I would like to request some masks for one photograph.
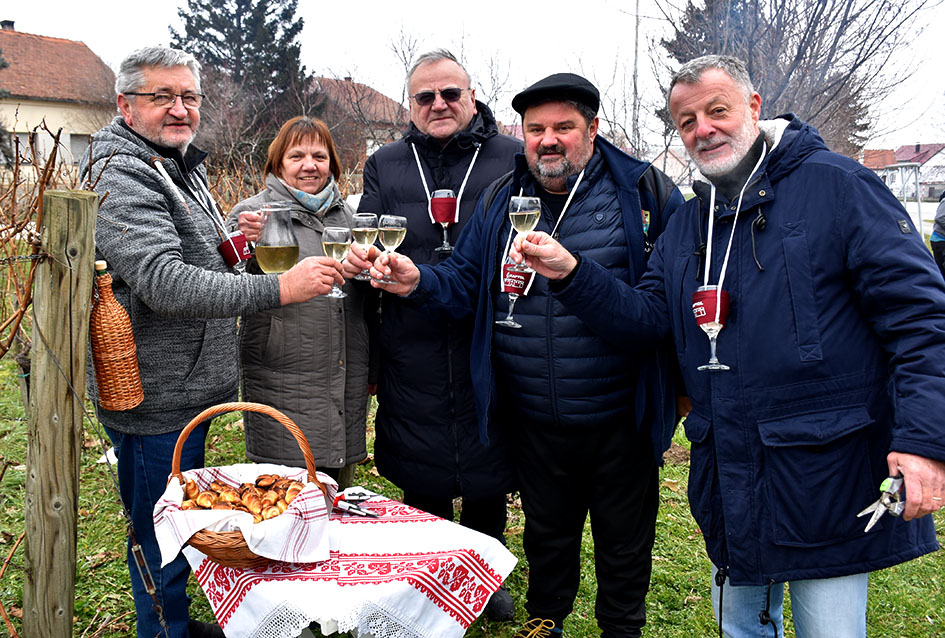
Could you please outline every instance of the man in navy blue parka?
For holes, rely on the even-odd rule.
[[[867,574],[938,549],[931,512],[942,508],[945,480],[945,284],[903,207],[870,169],[828,150],[816,130],[791,114],[760,122],[761,98],[753,89],[744,64],[732,57],[708,56],[687,63],[674,77],[669,98],[671,116],[701,174],[694,186],[696,196],[669,221],[637,290],[615,284],[593,261],[577,260],[549,236],[533,232],[511,252],[554,280],[571,282],[557,295],[570,308],[589,308],[602,295],[612,298],[623,323],[613,338],[634,342],[661,337],[671,330],[692,410],[684,425],[692,445],[689,500],[717,574],[713,588],[715,608],[727,636],[782,636],[783,582],[790,582],[794,623],[798,638],[862,638],[866,633]],[[718,358],[729,370],[698,370],[709,358],[709,342],[695,320],[693,292],[705,285],[722,287],[730,297],[730,311],[718,337]],[[878,498],[881,480],[897,473],[904,475],[906,507],[901,519],[887,514],[868,533],[858,513]]]
[[[516,95],[511,105],[522,115],[526,154],[517,156],[514,172],[487,189],[458,241],[452,259],[435,267],[414,265],[406,256],[380,257],[373,274],[392,269],[398,284],[386,288],[416,302],[441,307],[458,316],[475,315],[470,364],[481,434],[486,440],[500,428],[511,438],[525,517],[524,548],[529,564],[528,621],[521,635],[558,636],[579,586],[581,536],[589,512],[594,536],[598,595],[595,616],[606,638],[640,636],[644,621],[658,498],[657,465],[675,423],[675,400],[669,381],[671,356],[659,356],[656,339],[644,349],[628,348],[609,324],[622,322],[607,296],[595,296],[588,308],[576,309],[558,298],[561,283],[537,276],[528,294],[518,299],[514,309],[520,330],[493,324],[507,315],[508,296],[500,291],[500,275],[513,230],[507,213],[511,195],[540,196],[542,209],[538,228],[554,234],[585,261],[594,263],[615,283],[629,288],[643,274],[652,245],[683,200],[673,183],[648,163],[634,159],[597,135],[599,91],[583,77],[567,73],[549,76]],[[585,309],[605,321],[583,319]]]

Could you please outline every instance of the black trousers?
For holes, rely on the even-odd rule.
[[[645,622],[645,597],[649,586],[658,500],[658,473],[649,442],[628,424],[581,428],[557,428],[520,423],[515,425],[518,479],[525,517],[524,548],[529,567],[528,590],[526,607],[529,617],[549,618],[560,624],[572,610],[579,584],[581,540],[586,519],[589,512],[594,543],[597,586],[596,617],[604,638],[638,637]]]
[[[930,242],[934,259],[944,277],[945,277],[945,241],[937,241],[933,242]]]
[[[478,500],[463,498],[459,524],[494,538],[505,544],[504,534],[507,520],[507,506],[506,495],[500,494],[494,497]],[[453,499],[444,498],[430,498],[423,495],[405,491],[403,503],[451,521],[454,517]]]

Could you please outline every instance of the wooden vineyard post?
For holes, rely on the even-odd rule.
[[[89,319],[93,277],[94,233],[99,197],[96,193],[85,191],[45,191],[43,201],[42,249],[49,256],[38,265],[34,283],[30,407],[26,472],[26,498],[25,519],[26,541],[23,601],[23,638],[66,638],[72,636],[75,584],[79,474]]]

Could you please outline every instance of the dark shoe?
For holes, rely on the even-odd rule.
[[[487,603],[485,609],[485,615],[490,621],[497,622],[509,622],[514,620],[515,611],[513,600],[504,583],[499,589],[495,591]]]
[[[557,627],[554,621],[548,619],[530,618],[512,638],[561,638],[563,634],[561,628]]]
[[[221,628],[216,623],[207,623],[199,621],[191,620],[188,623],[188,631],[190,638],[225,638],[225,635]]]

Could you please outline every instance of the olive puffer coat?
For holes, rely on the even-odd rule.
[[[348,280],[343,287],[348,297],[340,299],[319,296],[308,301],[244,316],[240,324],[241,387],[243,400],[262,403],[277,408],[291,418],[305,434],[318,467],[339,468],[366,458],[366,415],[368,400],[368,329],[364,314],[369,288]],[[231,213],[229,223],[233,225],[240,212],[259,208],[264,203],[276,201],[290,203],[294,231],[299,241],[300,258],[325,255],[320,242],[325,226],[349,226],[352,212],[339,195],[323,217],[317,216],[299,203],[275,176],[268,175],[266,190],[238,204]],[[288,430],[267,416],[255,413],[244,413],[247,457],[257,462],[268,462],[304,467],[304,459],[297,443]],[[260,272],[253,259],[247,266],[248,273]]]

